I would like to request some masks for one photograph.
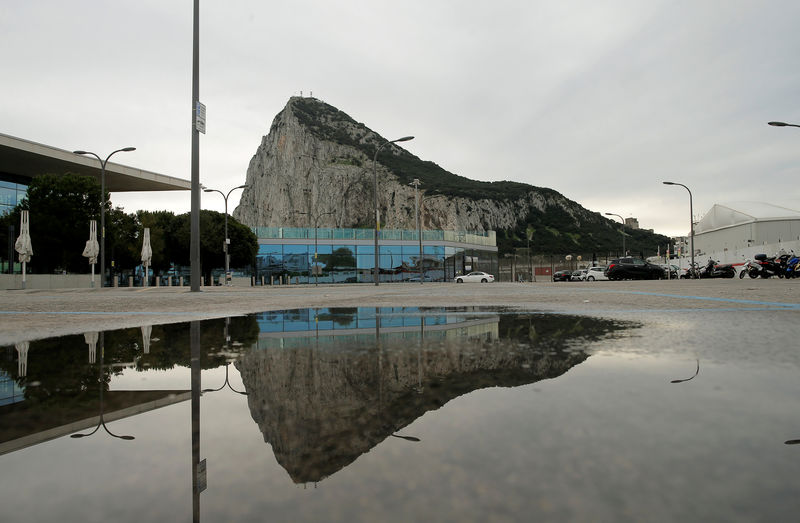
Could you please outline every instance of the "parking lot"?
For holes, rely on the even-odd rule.
[[[55,290],[0,290],[0,340],[3,344],[58,335],[116,328],[187,321],[273,310],[304,307],[470,306],[476,305],[608,316],[640,315],[644,312],[655,318],[660,311],[681,311],[701,315],[707,312],[739,310],[779,310],[792,312],[781,316],[792,326],[797,324],[797,314],[800,310],[800,280],[737,279],[693,280],[503,283],[416,283],[373,285],[290,285],[271,287],[242,288],[208,287],[201,292],[193,293],[184,288],[83,289]]]

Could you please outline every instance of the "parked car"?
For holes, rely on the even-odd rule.
[[[558,271],[553,274],[553,280],[554,282],[565,281],[570,281],[572,273],[572,271],[566,270],[561,270],[563,271]]]
[[[663,268],[655,264],[652,264],[640,258],[628,257],[615,259],[610,262],[605,274],[610,280],[637,279],[664,279],[666,275]]]
[[[584,281],[586,276],[587,271],[585,269],[581,270],[577,270],[572,272],[570,279],[570,281]]]
[[[606,267],[593,266],[587,269],[586,281],[592,282],[597,280],[606,281],[609,279],[605,274]]]
[[[483,272],[478,271],[474,271],[469,273],[465,275],[456,276],[454,280],[456,283],[475,282],[486,283],[494,281],[494,276],[490,274]]]

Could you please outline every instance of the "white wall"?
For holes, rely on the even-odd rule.
[[[63,275],[57,274],[28,274],[26,277],[26,289],[52,289],[75,288],[91,288],[91,274],[85,274]],[[22,289],[22,274],[11,275],[5,274],[0,274],[0,289]],[[99,276],[95,276],[95,285],[99,287]]]

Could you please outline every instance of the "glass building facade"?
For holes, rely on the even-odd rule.
[[[265,283],[370,283],[374,281],[375,252],[373,230],[361,229],[264,228],[253,228],[260,240],[256,263],[256,278],[258,282],[263,278]],[[417,231],[399,230],[382,230],[379,241],[379,277],[381,282],[426,281],[450,281],[457,275],[478,270],[495,274],[497,270],[497,251],[494,232],[472,233],[449,231],[423,231],[421,254]]]
[[[12,176],[0,174],[0,216],[8,213],[12,211],[16,205],[20,203],[26,195],[28,186],[26,180]]]

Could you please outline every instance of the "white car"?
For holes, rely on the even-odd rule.
[[[584,280],[590,282],[598,280],[608,280],[608,278],[605,274],[605,267],[598,267],[596,266],[588,268]]]
[[[486,283],[494,281],[494,276],[490,274],[483,272],[478,271],[474,271],[469,273],[465,275],[456,276],[454,280],[457,283],[471,282],[475,282]]]

